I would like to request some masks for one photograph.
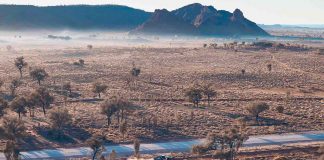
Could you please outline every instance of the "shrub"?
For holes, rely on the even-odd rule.
[[[265,111],[269,109],[269,105],[266,103],[254,103],[246,108],[249,113],[253,116],[254,116],[256,121],[258,122],[259,115],[260,113]]]
[[[23,83],[19,80],[15,79],[11,81],[9,88],[12,96],[16,95],[15,94],[16,89]]]
[[[278,113],[283,113],[284,111],[284,107],[282,106],[277,106],[276,109]]]
[[[60,131],[64,128],[70,126],[72,123],[72,116],[67,109],[55,108],[57,109],[52,109],[49,113],[49,119],[51,123],[51,127],[53,130]]]

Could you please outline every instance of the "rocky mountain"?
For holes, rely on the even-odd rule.
[[[172,34],[191,34],[212,36],[216,35],[221,36],[267,36],[268,34],[255,23],[245,18],[242,12],[238,8],[232,13],[222,10],[218,10],[211,6],[204,6],[198,3],[193,4],[189,5],[170,12],[164,9],[161,13],[159,9],[153,13],[150,19],[149,19],[143,24],[131,33],[152,33],[152,31],[160,31],[157,33]],[[189,29],[188,25],[189,25],[194,29]],[[183,29],[179,26],[187,26]],[[163,17],[163,19],[159,19],[159,17]],[[167,16],[171,19],[166,19]],[[173,32],[169,32],[170,29]]]
[[[136,9],[125,6],[113,5],[81,5],[59,6],[39,7],[35,6],[23,5],[0,5],[0,29],[16,30],[29,29],[73,29],[92,29],[115,30],[126,30],[128,31],[135,28],[146,21],[150,17],[151,13]]]
[[[197,33],[197,32],[196,28],[181,18],[178,17],[165,9],[161,10],[155,10],[155,11],[148,20],[141,25],[136,29],[133,31],[131,31],[131,34],[147,33],[150,34],[187,34],[192,35]]]
[[[164,9],[160,10],[155,10],[155,12],[151,13],[125,6],[113,5],[83,5],[61,6],[55,6],[41,7],[25,5],[0,5],[0,29],[16,30],[29,29],[73,29],[80,30],[89,29],[132,31],[131,34],[168,34],[172,35],[177,34],[193,35],[220,36],[239,36],[243,35],[260,36],[265,36],[269,34],[262,29],[253,22],[244,17],[243,13],[237,8],[233,13],[216,9],[212,6],[204,6],[198,3],[194,3],[183,7],[173,11],[168,11]]]

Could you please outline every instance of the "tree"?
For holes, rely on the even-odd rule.
[[[127,132],[127,123],[124,119],[124,122],[123,120],[120,126],[119,125],[119,130],[123,137],[123,143],[125,140],[125,135]]]
[[[134,153],[137,158],[139,158],[140,145],[140,141],[137,139],[135,139],[134,142]]]
[[[56,131],[61,132],[63,128],[70,126],[72,123],[72,117],[68,110],[67,109],[55,108],[56,109],[52,109],[49,113],[49,119],[51,123],[51,128]]]
[[[15,117],[4,117],[3,119],[2,132],[1,132],[3,137],[6,139],[11,140],[16,142],[18,140],[24,137],[25,137],[26,133],[26,128],[24,124],[24,122],[19,119]]]
[[[0,90],[3,85],[4,83],[4,81],[0,79]]]
[[[15,65],[18,69],[20,73],[20,77],[22,78],[22,76],[23,68],[24,68],[28,65],[26,61],[25,63],[24,57],[19,57],[15,59]]]
[[[27,102],[25,98],[23,97],[16,97],[10,104],[10,106],[11,110],[17,113],[19,117],[20,120],[21,117],[21,113],[24,114],[26,113]]]
[[[79,59],[79,62],[80,66],[84,66],[85,62],[83,59]]]
[[[263,103],[254,103],[246,108],[249,113],[253,116],[255,117],[256,122],[258,122],[259,115],[260,113],[265,111],[269,109],[269,105],[267,103],[261,102]]]
[[[43,81],[47,76],[48,78],[48,74],[44,69],[40,68],[34,68],[36,69],[32,69],[30,72],[30,76],[31,76],[33,80],[37,81],[39,85],[41,85],[41,81]]]
[[[9,87],[10,89],[11,95],[14,96],[15,94],[16,89],[22,84],[20,80],[15,79],[13,80],[12,80]]]
[[[72,91],[72,87],[70,82],[66,82],[68,83],[64,83],[62,87],[63,89],[64,90],[70,94],[71,96]]]
[[[202,90],[198,88],[194,87],[190,88],[186,93],[186,96],[189,97],[189,101],[193,103],[195,105],[193,106],[199,107],[199,102],[201,101],[202,97]]]
[[[243,69],[241,71],[242,75],[245,75],[246,71],[247,70]]]
[[[6,143],[4,151],[4,154],[7,160],[18,160],[19,158],[19,156],[20,152],[19,147],[15,141],[8,140]]]
[[[131,75],[134,77],[138,77],[140,75],[141,71],[139,68],[137,68],[134,66],[131,71]]]
[[[121,118],[122,120],[126,119],[126,115],[125,115],[127,111],[133,110],[135,109],[135,105],[132,103],[128,101],[126,101],[122,99],[118,98],[114,98],[113,100],[113,104],[114,102],[117,109],[117,113],[118,121],[119,123],[119,113],[121,114]]]
[[[272,70],[272,64],[268,64],[267,67],[268,71],[271,72]]]
[[[233,127],[226,130],[223,133],[219,134],[208,134],[207,138],[207,142],[205,144],[194,146],[192,149],[193,153],[201,154],[206,152],[210,150],[220,150],[222,154],[220,155],[225,156],[227,160],[234,160],[236,155],[239,150],[239,149],[248,138],[248,134],[246,128],[241,126],[235,125]]]
[[[111,122],[111,118],[118,110],[117,106],[115,105],[117,104],[112,101],[107,100],[105,101],[101,104],[101,114],[105,115],[107,117],[108,127],[110,126]]]
[[[202,87],[202,91],[205,96],[207,96],[208,105],[210,108],[210,102],[212,97],[215,97],[217,93],[210,87],[213,85],[209,84],[207,85],[206,85]]]
[[[101,93],[105,92],[107,90],[108,86],[104,84],[97,82],[93,84],[93,90],[92,88],[93,93],[98,94],[98,97],[101,98]]]
[[[105,149],[103,145],[103,140],[102,138],[97,136],[94,136],[92,137],[86,141],[86,142],[93,151],[92,158],[92,160],[98,159],[101,155],[102,153]]]
[[[2,98],[0,96],[0,119],[3,115],[4,117],[5,111],[5,110],[8,106],[8,102]]]
[[[41,87],[39,88],[31,94],[33,100],[35,104],[41,106],[43,110],[44,115],[46,115],[46,108],[49,108],[52,102],[53,104],[54,100],[54,97],[51,95],[50,94],[45,88]]]

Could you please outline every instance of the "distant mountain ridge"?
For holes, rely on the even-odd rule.
[[[94,29],[117,30],[130,30],[136,27],[146,21],[150,17],[151,13],[142,10],[131,8],[126,6],[112,5],[81,5],[59,6],[55,6],[41,7],[26,5],[0,5],[0,29],[20,30],[21,29],[60,29],[64,28],[71,29]]]
[[[244,35],[253,36],[266,36],[269,34],[253,22],[245,18],[242,12],[237,8],[233,13],[226,11],[216,9],[212,6],[204,6],[198,3],[194,3],[172,11],[169,11],[165,9],[157,10],[153,13],[125,6],[115,5],[83,5],[61,6],[55,6],[41,7],[26,5],[0,5],[0,29],[18,30],[29,29],[75,29],[79,30],[90,29],[113,30],[131,31],[130,34],[168,34],[172,35],[176,34],[193,35],[208,35],[212,36],[216,35],[225,36],[240,36]]]

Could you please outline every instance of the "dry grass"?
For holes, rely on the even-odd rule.
[[[48,87],[55,96],[57,102],[51,107],[66,107],[73,116],[74,121],[73,126],[66,133],[71,139],[66,142],[59,142],[48,139],[37,131],[38,127],[48,126],[48,121],[39,110],[34,118],[26,117],[22,118],[27,122],[30,136],[25,144],[25,149],[43,148],[69,146],[80,146],[92,134],[98,133],[103,134],[110,140],[114,142],[122,142],[122,136],[119,132],[117,122],[113,118],[113,126],[107,128],[105,116],[101,115],[99,105],[102,101],[77,101],[86,99],[91,100],[96,95],[91,92],[92,83],[99,81],[108,85],[108,91],[103,96],[104,100],[114,96],[120,96],[126,99],[131,99],[142,108],[128,116],[129,127],[125,142],[131,142],[135,137],[145,141],[153,141],[204,137],[209,132],[218,132],[230,125],[239,117],[248,117],[252,134],[261,134],[316,130],[324,130],[324,110],[323,106],[324,90],[324,80],[323,76],[324,66],[324,57],[318,54],[293,52],[285,50],[280,50],[274,53],[264,50],[253,51],[245,49],[234,52],[233,50],[184,47],[184,48],[99,47],[89,50],[84,47],[64,47],[55,49],[37,48],[19,48],[14,52],[0,51],[0,78],[5,81],[5,85],[1,88],[3,97],[9,94],[8,87],[11,80],[20,76],[13,63],[15,57],[24,56],[30,67],[43,67],[50,75],[43,84]],[[211,107],[207,107],[207,102],[203,102],[201,108],[193,108],[184,96],[184,92],[187,87],[195,83],[202,84],[212,83],[218,94],[216,101],[213,101]],[[255,125],[255,123],[244,108],[254,101],[264,101],[270,104],[271,110],[261,114],[261,125]],[[37,83],[30,79],[28,69],[24,71],[23,84],[16,93],[24,96],[37,87]],[[62,103],[64,99],[59,86],[67,82],[71,82],[74,97],[67,99],[72,102]],[[127,84],[132,67],[132,62],[141,69],[141,74],[138,78]],[[80,59],[86,60],[84,67],[72,64]],[[275,108],[279,105],[285,106],[284,113],[277,113]],[[269,72],[265,66],[271,62],[273,70]],[[291,92],[290,100],[286,101],[286,92]],[[241,76],[241,69],[246,69],[246,74]],[[9,114],[14,114],[8,110]]]

